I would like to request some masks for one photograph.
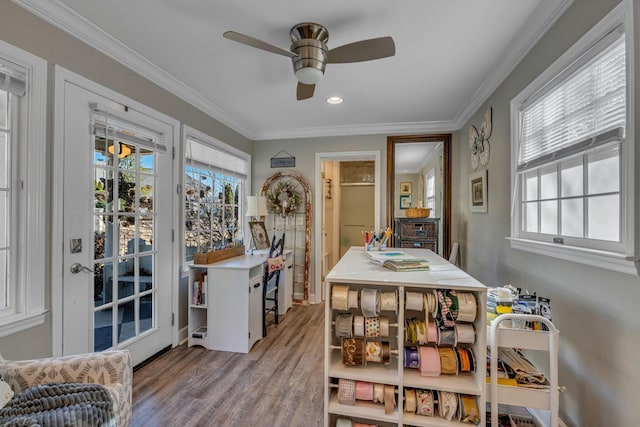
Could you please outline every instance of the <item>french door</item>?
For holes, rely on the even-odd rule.
[[[171,285],[172,267],[172,161],[171,150],[173,142],[167,125],[69,82],[64,83],[63,209],[62,354],[70,354],[118,348],[130,348],[135,363],[139,363],[172,343]]]

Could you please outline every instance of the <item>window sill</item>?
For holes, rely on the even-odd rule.
[[[574,246],[566,246],[544,242],[518,238],[507,237],[512,248],[560,259],[632,275],[636,276],[640,275],[638,261],[633,257],[629,257],[623,254],[576,247]]]
[[[14,334],[18,332],[44,324],[45,318],[47,314],[47,311],[36,313],[12,315],[0,320],[0,338]]]

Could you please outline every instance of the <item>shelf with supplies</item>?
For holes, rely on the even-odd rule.
[[[488,343],[490,355],[490,377],[486,386],[487,390],[487,401],[491,403],[491,425],[498,426],[498,404],[526,407],[534,421],[536,426],[558,427],[559,423],[558,413],[559,406],[558,367],[557,361],[558,349],[558,332],[553,323],[543,316],[527,314],[500,314],[487,329]],[[549,359],[549,373],[545,375],[547,387],[541,388],[533,388],[524,386],[499,384],[498,365],[498,354],[500,348],[513,348],[546,352]],[[546,326],[546,330],[534,330],[515,327],[508,327],[513,322],[518,325],[533,323]]]
[[[395,223],[395,239],[396,237],[395,247],[402,248],[429,249],[437,253],[439,249],[439,218],[396,218]]]
[[[485,286],[441,257],[428,250],[404,249],[407,254],[428,260],[430,270],[394,272],[370,261],[362,247],[352,247],[326,276],[325,289],[327,300],[325,307],[325,426],[336,425],[343,419],[387,426],[457,426],[484,425],[486,400],[486,321],[484,308],[487,296]]]

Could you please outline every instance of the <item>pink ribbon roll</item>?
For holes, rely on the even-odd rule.
[[[429,346],[419,346],[420,364],[419,370],[421,376],[430,377],[435,377],[440,375],[441,371],[441,367],[440,356],[437,348]]]

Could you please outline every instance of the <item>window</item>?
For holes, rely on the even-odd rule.
[[[245,185],[250,165],[248,155],[196,131],[189,128],[186,132],[185,140],[184,207],[184,246],[185,262],[192,262],[194,252],[205,252],[232,244],[244,235],[244,201],[246,197]]]
[[[431,209],[430,216],[436,216],[435,206],[436,208],[435,197],[435,168],[429,171],[425,176],[425,207]]]
[[[46,113],[46,65],[45,61],[6,43],[0,41],[0,336],[5,336],[44,322],[45,266],[45,251],[47,236],[45,225],[46,211],[45,207]]]
[[[626,258],[633,255],[634,237],[632,220],[634,189],[629,177],[633,177],[633,138],[629,133],[628,113],[629,97],[627,59],[628,39],[623,26],[618,22],[604,31],[598,26],[578,44],[583,46],[566,54],[512,102],[512,182],[513,186],[512,245],[518,248],[623,271],[636,272]]]

